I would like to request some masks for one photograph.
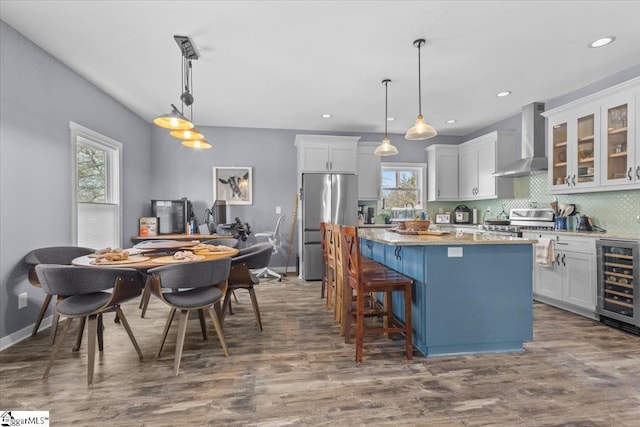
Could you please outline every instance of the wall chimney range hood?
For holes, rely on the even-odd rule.
[[[545,154],[545,119],[541,114],[545,109],[545,103],[536,102],[524,106],[522,110],[522,124],[521,159],[492,174],[495,177],[515,177],[532,175],[532,174],[544,172],[548,169],[548,160]]]

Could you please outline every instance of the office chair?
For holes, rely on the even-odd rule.
[[[280,234],[280,228],[283,221],[286,215],[283,215],[278,218],[275,229],[271,232],[264,232],[255,234],[256,239],[263,237],[267,237],[268,242],[273,246],[272,255],[278,253],[282,245]],[[254,272],[257,277],[266,277],[272,276],[278,279],[278,281],[281,281],[281,275],[270,269],[267,266]]]

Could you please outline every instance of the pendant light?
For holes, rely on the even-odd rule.
[[[405,139],[410,140],[424,140],[436,136],[437,132],[432,126],[427,124],[424,120],[421,109],[421,84],[420,49],[426,43],[426,39],[418,39],[413,42],[413,46],[418,48],[418,70],[419,114],[413,127],[408,130],[405,135]]]
[[[188,120],[187,120],[174,104],[171,104],[172,110],[170,113],[160,116],[154,119],[154,123],[159,126],[165,128],[173,130],[184,130],[193,128],[195,126]]]
[[[388,84],[392,81],[389,79],[385,79],[381,82],[385,85],[385,127],[384,136],[381,144],[374,150],[374,155],[381,156],[389,156],[398,154],[398,149],[392,145],[387,135],[387,129],[388,115],[387,111],[388,105]]]

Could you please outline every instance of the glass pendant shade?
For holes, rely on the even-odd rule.
[[[180,143],[184,146],[189,148],[200,149],[208,149],[212,148],[212,145],[207,142],[207,141],[203,139],[201,140],[184,140]]]
[[[410,140],[422,140],[434,137],[437,133],[433,126],[427,124],[424,120],[423,116],[420,114],[417,118],[413,127],[408,130],[405,135],[405,139]]]
[[[154,123],[159,126],[165,128],[173,130],[184,130],[191,129],[195,126],[181,114],[176,107],[172,103],[172,110],[169,114],[163,115],[154,119]]]
[[[379,156],[389,156],[398,154],[398,149],[394,146],[393,146],[390,141],[386,136],[382,141],[381,145],[375,148],[374,155]]]
[[[183,140],[204,140],[204,135],[198,131],[195,127],[190,129],[178,130],[171,130],[170,135],[176,138]]]

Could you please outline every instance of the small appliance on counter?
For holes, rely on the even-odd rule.
[[[471,216],[471,210],[465,205],[459,205],[454,209],[455,221],[456,224],[471,224],[472,219]]]
[[[158,218],[158,234],[188,234],[188,230],[187,226],[192,216],[192,207],[191,203],[188,199],[184,198],[180,200],[152,200],[151,205],[152,217]]]

